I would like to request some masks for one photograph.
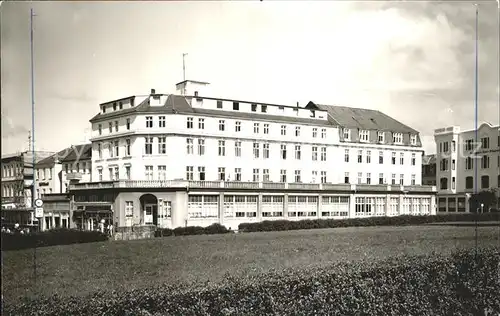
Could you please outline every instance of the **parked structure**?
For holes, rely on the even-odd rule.
[[[436,157],[435,153],[430,155],[424,155],[422,158],[422,185],[427,185],[436,186],[436,177],[437,173],[436,162]]]
[[[438,202],[438,212],[469,212],[469,197],[476,191],[498,188],[500,184],[500,160],[499,151],[500,145],[499,126],[494,126],[488,123],[482,123],[478,129],[478,143],[475,142],[475,130],[469,130],[461,131],[459,126],[454,126],[435,130],[435,139],[437,150],[437,155],[436,159],[439,164],[437,172]]]
[[[153,88],[148,96],[133,96],[101,104],[100,113],[90,120],[92,127],[92,164],[91,183],[72,184],[70,190],[74,197],[73,209],[78,226],[91,228],[104,218],[118,227],[129,227],[137,225],[156,225],[166,227],[175,227],[185,225],[207,225],[218,221],[235,229],[239,223],[267,219],[339,218],[361,216],[412,214],[430,214],[434,212],[434,187],[422,187],[422,148],[419,135],[417,131],[378,111],[316,104],[310,101],[305,107],[279,105],[208,97],[208,82],[184,81],[176,85],[178,95],[157,94]]]

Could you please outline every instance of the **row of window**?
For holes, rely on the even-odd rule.
[[[490,178],[488,175],[484,175],[480,177],[480,188],[482,189],[486,189],[490,188]],[[469,176],[465,177],[465,188],[468,189],[473,189],[474,187],[474,177],[472,176]],[[449,179],[446,177],[441,177],[440,180],[440,189],[443,190],[448,190],[449,188]],[[451,189],[454,190],[456,189],[456,178],[452,176],[451,181]],[[497,181],[497,186],[500,187],[500,176],[499,174]]]
[[[7,164],[2,166],[2,178],[11,177],[16,177],[22,175],[23,169],[21,165],[22,164],[17,164],[11,165]]]
[[[363,160],[367,163],[371,163],[371,151],[369,150],[366,151],[365,159],[363,159],[364,154],[363,156],[363,150],[358,150],[357,153],[357,162],[359,163],[363,163]],[[350,149],[345,149],[344,159],[345,163],[350,161]],[[396,152],[392,152],[391,157],[391,163],[392,165],[396,165],[397,159],[397,154]],[[379,151],[379,156],[378,163],[383,165],[384,161],[384,153],[383,151]],[[412,152],[410,162],[412,166],[416,166],[416,154]],[[399,163],[400,165],[404,165],[405,158],[405,154],[404,153],[400,153],[399,158]]]
[[[359,130],[358,134],[358,138],[360,142],[370,142],[370,130]],[[392,142],[395,144],[403,144],[404,140],[403,133],[394,132],[392,135]],[[347,128],[343,128],[343,139],[347,141],[351,141],[351,129]],[[381,131],[377,131],[377,143],[385,143],[385,132]],[[410,145],[417,145],[417,135],[410,135]]]
[[[119,121],[117,120],[109,122],[108,123],[108,128],[109,134],[110,134],[114,132],[119,132]],[[126,130],[130,130],[131,128],[131,119],[129,118],[126,119],[126,124],[125,126]],[[98,124],[98,135],[101,136],[103,131],[103,127],[102,124]],[[163,122],[165,122],[165,116],[163,116]]]
[[[481,158],[480,165],[482,169],[486,169],[490,168],[490,157],[487,155],[482,155]],[[465,168],[466,170],[470,170],[474,169],[474,158],[470,157],[466,157],[468,158],[465,158]],[[497,167],[500,167],[500,156],[497,156]],[[443,168],[445,168],[446,166],[446,169],[441,169],[444,171],[448,170],[447,168],[447,161],[443,163]],[[455,170],[455,160],[452,160],[452,170]]]
[[[465,140],[463,144],[463,148],[467,151],[472,151],[480,149],[489,149],[490,147],[490,137],[482,137],[478,143],[475,142],[474,139],[469,139]],[[452,140],[454,141],[448,142],[449,141],[439,142],[439,153],[449,153],[450,151],[455,154],[456,150],[456,141]],[[498,136],[497,142],[497,146],[500,146],[500,136]]]

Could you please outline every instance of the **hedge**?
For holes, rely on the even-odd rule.
[[[207,227],[195,226],[179,227],[174,229],[164,228],[160,228],[155,231],[155,237],[177,236],[194,235],[203,235],[220,234],[224,234],[232,232],[224,226],[217,223],[215,223]]]
[[[372,217],[360,218],[338,219],[325,219],[303,220],[294,221],[284,220],[266,221],[251,223],[240,223],[237,229],[241,232],[281,231],[306,229],[325,228],[353,227],[384,226],[392,226],[415,225],[434,223],[453,222],[472,222],[476,219],[481,222],[490,221],[498,221],[500,218],[500,213],[485,213],[481,214],[459,213],[454,214],[439,215],[425,216],[418,216],[408,215],[389,217]]]
[[[92,242],[107,241],[108,237],[107,235],[97,231],[85,231],[61,228],[62,229],[56,229],[40,232],[30,233],[32,234],[6,233],[2,232],[1,236],[2,238],[2,246],[1,244],[2,251],[11,250],[19,250],[37,247],[42,247],[60,245],[64,245],[80,243],[87,243]]]
[[[93,315],[261,315],[496,315],[500,310],[500,280],[499,276],[500,252],[494,249],[480,249],[476,258],[473,250],[457,252],[447,257],[434,254],[426,256],[403,256],[379,262],[366,261],[333,264],[327,267],[272,272],[264,275],[236,279],[228,276],[225,284],[213,285],[208,284],[202,287],[187,289],[177,285],[121,291],[101,292],[85,297],[60,297],[40,298],[5,307],[4,315],[36,315],[40,316],[59,315],[72,315],[76,316]]]

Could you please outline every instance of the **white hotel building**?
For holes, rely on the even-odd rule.
[[[478,128],[477,133],[478,145],[475,144],[476,129],[461,131],[459,126],[436,129],[435,131],[437,174],[438,204],[438,212],[442,213],[449,212],[469,212],[469,196],[476,191],[486,190],[500,187],[500,138],[499,134],[500,126],[494,126],[488,123],[483,123]]]
[[[158,94],[152,89],[150,95],[129,97],[101,104],[99,113],[92,120],[92,181],[71,186],[71,192],[75,194],[74,209],[78,224],[93,226],[98,217],[113,221],[116,227],[128,227],[136,225],[151,225],[174,227],[220,223],[235,229],[239,223],[275,219],[339,218],[407,214],[430,214],[435,212],[435,187],[421,186],[422,150],[419,132],[378,111],[316,104],[310,101],[305,107],[279,105],[208,97],[208,83],[187,80],[177,84],[177,94]]]

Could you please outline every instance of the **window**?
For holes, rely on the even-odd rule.
[[[322,128],[321,131],[321,137],[322,139],[326,138],[326,128]]]
[[[269,134],[269,124],[265,123],[267,124],[264,124],[264,126],[263,130],[264,134]]]
[[[129,166],[125,166],[125,171],[126,179],[129,180],[131,179],[131,167]]]
[[[265,143],[264,145],[263,143],[263,157],[264,159],[268,159],[269,157],[269,151],[270,145],[269,143]]]
[[[251,104],[251,110],[252,112],[256,112],[257,110],[257,104]]]
[[[345,172],[344,178],[344,182],[345,184],[349,184],[350,183],[350,179],[349,172]]]
[[[114,148],[115,156],[118,157],[119,157],[119,141],[114,141]]]
[[[223,120],[219,120],[219,131],[224,131],[225,129],[225,121]]]
[[[413,145],[417,145],[417,136],[415,135],[411,135],[410,138],[410,144]]]
[[[384,184],[384,175],[383,173],[379,173],[379,184],[382,184],[380,185]]]
[[[102,135],[102,124],[98,124],[98,134],[101,135]]]
[[[452,159],[452,170],[455,170],[456,168],[456,160],[454,159]]]
[[[358,172],[358,174],[357,183],[360,184],[362,183],[362,172]]]
[[[359,133],[359,140],[363,142],[368,142],[369,140],[369,131],[365,130],[360,130]]]
[[[125,217],[129,217],[129,218],[133,217],[133,201],[126,201],[125,204]]]
[[[235,168],[235,172],[234,170],[235,176],[235,181],[241,181],[241,168]]]
[[[102,147],[101,143],[98,143],[97,146],[98,155],[99,159],[102,159]],[[68,169],[66,169],[66,172],[68,172]],[[67,164],[66,167],[68,166]]]
[[[327,172],[325,171],[321,171],[320,176],[321,174],[321,183],[323,183],[323,184],[327,182]]]
[[[489,137],[485,137],[481,138],[481,148],[484,149],[489,149]]]
[[[109,133],[112,133],[113,126],[112,122],[109,122],[108,125]]]
[[[452,151],[453,153],[456,152],[456,141],[453,140],[451,143],[452,145]]]
[[[127,118],[126,121],[126,129],[129,130],[130,130],[131,125],[131,121],[130,118]]]
[[[362,163],[362,150],[358,150],[357,161],[358,163]]]
[[[417,175],[413,174],[411,176],[411,185],[416,185],[416,176]]]
[[[153,141],[153,137],[146,137],[145,140],[145,154],[148,155],[152,155]]]
[[[225,167],[219,167],[218,170],[218,179],[221,181],[225,181],[226,177],[225,176]]]
[[[281,169],[280,172],[280,182],[285,183],[287,182],[287,176],[286,171],[285,169]]]
[[[366,182],[367,184],[371,184],[371,173],[367,173],[366,176]]]
[[[366,163],[371,163],[371,152],[369,149],[366,154]]]
[[[312,131],[312,137],[314,138],[318,137],[317,136],[318,131],[317,128],[313,128]]]
[[[440,162],[440,169],[441,171],[445,171],[449,170],[448,165],[448,159],[441,159]]]
[[[98,181],[100,181],[100,183],[103,179],[103,170],[101,169],[96,170],[98,171]]]
[[[122,110],[123,108],[123,104],[120,100],[119,105],[119,109]]]
[[[440,186],[441,190],[447,190],[448,188],[448,178],[444,177],[443,176],[440,180]]]
[[[159,127],[162,128],[166,127],[166,117],[164,116],[159,116]]]
[[[149,165],[147,166],[145,166],[145,176],[146,180],[153,180],[153,166]]]
[[[253,169],[253,182],[259,182],[259,180],[260,170],[258,169]]]
[[[241,157],[241,141],[235,141],[235,156],[237,157]]]
[[[253,145],[253,154],[254,158],[259,158],[260,154],[260,148],[259,144],[254,142]]]
[[[300,183],[301,181],[301,171],[299,170],[295,170],[295,181],[296,183]]]
[[[115,101],[113,104],[113,111],[116,111],[117,109],[117,105]]]
[[[158,153],[161,154],[166,154],[166,137],[158,137]]]
[[[189,154],[193,154],[194,152],[194,140],[191,138],[187,138],[186,141],[186,152],[189,156]]]
[[[349,149],[345,149],[345,156],[344,158],[345,162],[349,162]]]
[[[312,146],[312,159],[313,161],[317,161],[318,159],[318,147],[316,146]]]
[[[404,165],[404,153],[400,153],[400,165]]]
[[[444,142],[443,145],[443,151],[446,153],[450,152],[449,151],[449,144],[448,142]]]
[[[104,105],[102,109],[103,113],[106,113],[106,108]]]
[[[118,132],[119,130],[119,122],[117,121],[115,121],[115,132]]]
[[[295,158],[296,160],[300,160],[301,158],[301,146],[299,145],[295,145]]]
[[[236,121],[235,124],[235,132],[240,132],[241,130],[241,123],[240,121]]]
[[[465,168],[466,170],[470,170],[473,169],[474,163],[473,164],[473,159],[471,157],[467,157],[465,160]]]
[[[452,190],[455,190],[456,184],[456,178],[454,177],[452,177],[452,185],[451,186]]]
[[[399,184],[402,185],[404,185],[404,174],[400,174],[400,180]]]
[[[471,139],[469,139],[465,141],[465,149],[466,151],[470,151],[474,149],[473,140]]]
[[[152,128],[153,126],[153,117],[151,116],[146,116],[146,128]]]
[[[205,152],[205,140],[203,139],[198,139],[198,155],[203,156]]]
[[[198,177],[200,181],[204,181],[205,179],[205,168],[204,166],[200,166],[199,168],[198,166]]]
[[[396,163],[396,153],[394,152],[392,152],[392,157],[391,161],[394,166]]]
[[[205,125],[205,119],[203,118],[199,118],[198,121],[198,128],[200,129],[204,129]]]
[[[258,134],[259,132],[259,123],[254,123],[253,130],[255,134]]]
[[[348,140],[346,141],[350,140],[350,129],[346,128],[343,129],[343,134],[344,140]]]
[[[403,142],[403,134],[401,133],[393,133],[393,143],[398,144],[402,144]]]
[[[481,188],[483,189],[485,189],[489,188],[490,184],[489,186],[489,177],[490,176],[485,175],[481,176]]]
[[[416,164],[416,155],[417,154],[413,153],[411,155],[411,165],[415,166]]]
[[[295,136],[298,137],[300,136],[300,128],[301,127],[297,126],[295,128]]]
[[[396,174],[392,174],[391,177],[391,184],[394,185],[396,184]]]
[[[286,144],[281,144],[280,149],[281,156],[283,160],[286,160],[287,153]]]
[[[217,100],[217,107],[218,109],[222,109],[223,107],[223,101],[219,100]]]
[[[233,102],[233,110],[237,110],[235,111],[239,110],[239,102]]]
[[[489,167],[489,156],[485,155],[483,155],[481,161],[481,165],[483,169],[488,169]]]
[[[270,181],[269,170],[270,169],[263,169],[263,182],[268,182]]]
[[[114,157],[114,147],[113,149],[114,145],[113,142],[109,142],[108,145],[108,151],[111,158]]]
[[[120,178],[119,173],[119,169],[118,167],[114,167],[114,180],[119,180]]]
[[[218,155],[221,156],[225,156],[225,141],[223,140],[219,140],[218,143]]]
[[[326,147],[322,147],[321,150],[321,161],[326,161],[326,149],[327,149]]]
[[[281,134],[282,136],[286,136],[286,125],[281,125]]]
[[[383,151],[379,151],[379,164],[383,164],[384,162],[384,155]]]
[[[266,113],[267,111],[267,105],[261,105],[261,111],[262,113]]]
[[[194,121],[193,117],[188,117],[187,120],[187,127],[188,129],[192,129],[193,127],[193,123],[194,125],[193,121]]]
[[[471,176],[467,176],[465,179],[465,188],[468,189],[473,189],[474,185],[473,181],[473,177]]]
[[[186,166],[186,180],[190,181],[194,180],[194,167],[192,166]]]

